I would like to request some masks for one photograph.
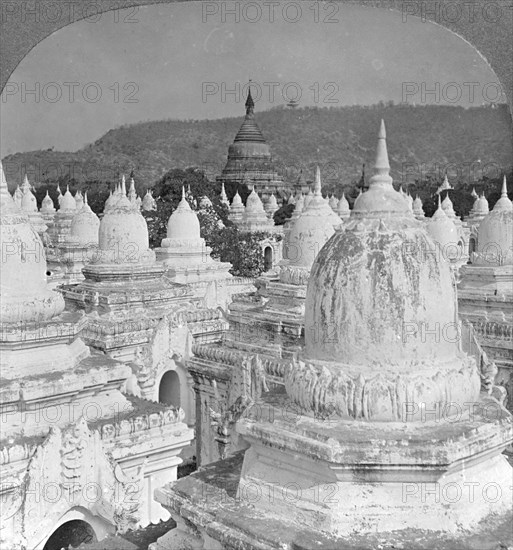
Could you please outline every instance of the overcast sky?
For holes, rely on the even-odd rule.
[[[165,118],[198,119],[241,116],[245,97],[222,93],[228,90],[240,90],[250,77],[259,85],[263,95],[257,103],[257,111],[285,103],[300,92],[300,105],[337,105],[372,104],[381,100],[401,102],[404,96],[411,103],[431,103],[477,105],[497,97],[497,79],[487,64],[469,44],[441,27],[410,17],[404,24],[400,13],[341,4],[321,5],[291,2],[292,7],[285,14],[280,6],[275,8],[274,21],[270,22],[267,10],[256,23],[244,21],[258,17],[255,9],[243,9],[244,4],[237,4],[241,21],[236,23],[233,16],[221,13],[223,3],[206,2],[150,6],[104,14],[96,21],[82,21],[61,29],[34,48],[14,72],[2,96],[0,150],[2,157],[13,152],[50,148],[72,151],[94,141],[111,128],[128,123]],[[297,16],[294,6],[301,6],[302,14],[297,22],[292,22]],[[435,90],[439,85],[439,95],[421,93],[426,90]],[[205,9],[219,13],[206,14]]]

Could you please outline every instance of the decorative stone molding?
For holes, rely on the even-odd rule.
[[[420,410],[419,404],[423,404],[430,410],[438,404],[457,403],[467,401],[469,395],[478,395],[480,386],[479,376],[474,358],[469,357],[455,358],[433,370],[432,365],[413,365],[410,371],[390,369],[381,372],[374,369],[355,369],[348,365],[342,366],[338,363],[316,362],[293,360],[289,363],[284,375],[286,392],[297,405],[321,417],[336,415],[342,418],[362,419],[376,421],[411,421],[416,419]]]
[[[290,266],[283,266],[280,272],[280,280],[282,283],[296,285],[307,285],[309,280],[310,272],[309,268]]]
[[[47,437],[37,448],[31,459],[23,481],[24,489],[20,494],[19,511],[25,519],[22,524],[20,534],[26,540],[34,541],[43,540],[52,530],[57,521],[70,509],[80,507],[116,526],[118,532],[123,532],[136,526],[139,520],[140,495],[143,485],[143,467],[139,468],[134,478],[126,476],[119,465],[105,454],[99,432],[90,430],[83,416],[77,423],[64,429],[52,427]]]
[[[265,370],[262,360],[258,355],[244,357],[239,368],[233,369],[226,399],[222,399],[217,389],[217,383],[215,379],[212,381],[215,398],[220,407],[219,411],[210,410],[210,417],[212,421],[212,425],[215,430],[221,459],[226,459],[230,446],[230,434],[235,424],[242,416],[261,396],[263,391],[269,391],[266,380]]]
[[[481,320],[477,320],[475,321],[471,321],[476,334],[480,336],[488,339],[507,340],[513,343],[513,325],[506,322],[500,322]]]
[[[195,343],[192,347],[192,351],[195,357],[199,359],[205,359],[217,363],[235,367],[239,367],[241,363],[248,355],[244,352],[240,352],[212,346],[207,346]],[[286,363],[269,357],[255,355],[261,363],[267,376],[276,377],[283,377]]]

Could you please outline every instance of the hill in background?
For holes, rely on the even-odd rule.
[[[502,170],[510,169],[513,156],[510,115],[506,105],[476,107],[468,109],[448,106],[417,106],[384,104],[372,106],[295,108],[279,107],[256,114],[256,119],[270,146],[280,171],[288,181],[295,181],[299,169],[303,168],[311,179],[316,163],[321,166],[324,182],[331,187],[349,185],[360,177],[362,163],[372,166],[379,120],[386,120],[389,155],[394,179],[398,183],[425,179],[426,173],[440,177],[447,166],[450,174],[455,176],[459,168],[459,182],[472,183],[482,174],[478,166],[485,167],[485,175],[496,178]],[[172,120],[152,121],[123,126],[109,131],[94,143],[74,152],[43,150],[10,155],[3,160],[10,188],[21,182],[25,171],[35,185],[52,182],[81,184],[87,181],[114,182],[122,171],[127,174],[134,168],[139,191],[152,186],[171,168],[200,167],[210,178],[220,173],[226,160],[227,150],[243,120],[240,116],[215,120],[187,121]]]

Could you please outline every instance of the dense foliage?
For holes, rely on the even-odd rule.
[[[294,211],[295,207],[293,204],[286,204],[281,207],[275,212],[273,217],[275,225],[283,225],[292,215]]]

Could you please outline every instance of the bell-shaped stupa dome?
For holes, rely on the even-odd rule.
[[[336,211],[337,213],[338,205],[339,201],[337,199],[333,194],[329,199],[329,205],[335,213]]]
[[[65,211],[69,212],[77,210],[76,209],[76,203],[75,199],[71,193],[68,185],[65,193],[62,197],[62,199],[60,202],[60,211]]]
[[[478,247],[473,263],[480,265],[513,265],[513,202],[508,198],[506,176],[504,176],[501,196],[490,213],[484,217],[479,226],[478,231]]]
[[[236,193],[233,198],[231,206],[233,208],[239,208],[240,206],[244,207],[243,204],[242,200],[237,189]]]
[[[343,193],[341,198],[338,203],[337,208],[337,213],[340,218],[344,220],[350,217],[350,208],[349,203],[346,198],[344,193]]]
[[[124,174],[122,174],[120,182],[116,184],[114,192],[111,191],[105,203],[104,208],[104,213],[111,209],[116,207],[119,201],[124,199],[122,203],[126,205],[126,202],[131,203],[127,196],[126,185],[126,180]]]
[[[413,208],[412,208],[414,216],[417,218],[415,219],[421,219],[425,218],[425,214],[423,209],[423,205],[422,201],[418,195],[417,195],[413,202]]]
[[[49,195],[48,190],[45,196],[42,201],[41,209],[41,213],[46,214],[51,214],[55,213],[56,210],[53,201]]]
[[[305,206],[305,197],[301,192],[298,197],[296,199],[294,211],[292,217],[294,217],[294,215],[299,216],[303,210]]]
[[[149,249],[149,238],[147,225],[145,220],[138,208],[133,206],[126,195],[126,188],[122,183],[113,195],[117,198],[115,202],[110,208],[106,209],[100,223],[99,233],[100,263],[153,263],[155,259],[155,253]]]
[[[268,219],[263,203],[257,192],[253,188],[246,201],[246,206],[240,222],[240,229],[246,231],[270,231],[273,225],[273,221]]]
[[[344,417],[388,421],[403,419],[405,403],[413,401],[433,408],[436,403],[475,401],[479,393],[480,381],[475,361],[461,352],[458,338],[427,337],[421,327],[458,327],[456,296],[451,266],[434,255],[435,245],[420,223],[414,217],[402,195],[393,189],[387,152],[385,127],[383,121],[379,132],[375,167],[368,191],[362,194],[343,230],[336,232],[320,251],[312,267],[306,298],[305,333],[305,352],[302,362],[291,365],[284,378],[288,395],[308,408],[327,413],[328,408]],[[316,398],[317,392],[324,394],[321,403]]]
[[[47,265],[42,241],[29,222],[27,216],[19,210],[8,191],[2,165],[0,161],[0,245],[3,255],[0,283],[0,323],[39,322],[48,320],[62,312],[64,308],[64,301],[61,295],[52,291],[47,288],[46,273]]]
[[[428,220],[426,228],[433,241],[438,245],[441,257],[445,259],[455,261],[461,257],[460,240],[458,229],[452,220],[448,217],[443,208],[440,201],[440,195],[438,195],[438,207],[433,216]]]
[[[36,212],[38,211],[36,198],[32,192],[30,184],[26,173],[24,179],[21,189],[22,193],[21,206],[22,211],[26,213]]]
[[[84,198],[81,191],[80,190],[77,190],[76,194],[75,192],[75,200],[76,208],[77,212],[81,210],[84,204]]]
[[[117,200],[117,197],[115,197],[111,189],[109,195],[109,196],[106,201],[104,207],[104,212],[108,211],[111,207],[112,208]]]
[[[275,195],[272,193],[266,202],[265,207],[264,207],[267,214],[270,218],[272,218],[274,214],[279,208]]]
[[[448,194],[447,192],[445,197],[441,203],[441,207],[449,218],[453,218],[453,219],[457,217],[454,209],[452,201],[449,196],[449,192]]]
[[[167,238],[175,240],[196,240],[200,239],[200,223],[197,215],[191,208],[185,196],[185,189],[182,187],[182,198],[177,207],[171,215],[168,221],[167,228]]]
[[[489,204],[483,192],[479,197],[473,188],[471,196],[475,199],[471,210],[469,214],[466,219],[467,224],[472,227],[478,227],[481,221],[488,215],[489,211]]]
[[[244,205],[240,196],[237,189],[237,191],[232,200],[229,211],[229,219],[234,223],[238,225],[242,220],[245,209]]]
[[[262,202],[257,192],[253,189],[249,195],[246,202],[245,213],[266,213]]]
[[[341,225],[341,221],[338,215],[330,207],[328,198],[323,198],[321,190],[322,187],[320,169],[317,165],[315,179],[311,193],[310,199],[307,203],[305,199],[304,208],[304,212],[310,211],[316,215],[321,215],[325,217],[334,228],[335,228]]]
[[[287,262],[280,272],[280,280],[287,283],[294,279],[302,284],[306,284],[314,260],[323,246],[335,232],[335,228],[341,224],[340,218],[336,214],[328,215],[331,208],[322,197],[320,171],[317,167],[313,194],[308,206],[304,208],[292,225],[287,238],[285,257]],[[304,272],[303,277],[298,277],[297,268],[302,268]]]
[[[158,260],[163,261],[165,265],[179,271],[188,266],[194,265],[206,268],[206,264],[210,264],[211,260],[209,255],[210,249],[206,247],[205,242],[200,233],[200,223],[196,212],[192,210],[186,197],[185,188],[182,188],[182,199],[170,217],[167,226],[167,237],[162,240],[161,247],[156,250]],[[196,276],[198,275],[197,269],[195,270]]]
[[[142,200],[142,209],[145,211],[155,211],[157,208],[156,202],[154,198],[150,189],[148,189],[145,195]]]
[[[474,213],[477,215],[487,215],[489,212],[489,205],[488,201],[483,193],[480,197],[476,199],[474,206]]]
[[[70,241],[75,242],[80,245],[98,245],[100,221],[98,217],[91,209],[87,201],[87,191],[83,197],[83,207],[74,216],[71,223],[70,232]]]
[[[30,223],[40,236],[44,235],[48,228],[42,215],[38,210],[36,198],[32,192],[30,183],[26,174],[23,183],[20,189],[22,190],[21,211],[27,215]]]

